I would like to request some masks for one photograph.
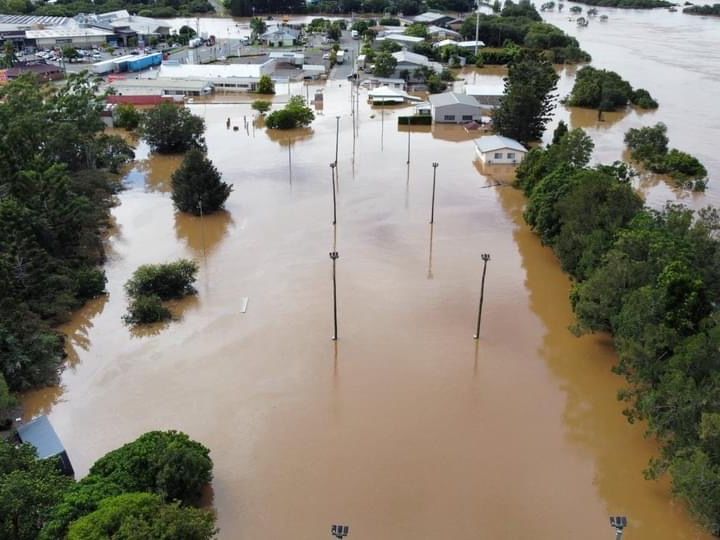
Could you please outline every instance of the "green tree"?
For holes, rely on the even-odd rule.
[[[63,47],[62,51],[62,55],[65,60],[72,61],[80,58],[80,54],[78,50],[74,47],[69,46],[67,47]]]
[[[405,35],[424,38],[424,39],[428,38],[428,30],[426,25],[419,23],[414,23],[408,26],[407,26],[404,32]]]
[[[115,111],[115,118],[114,123],[115,127],[122,128],[129,130],[134,130],[139,126],[142,120],[142,114],[131,104],[119,104]]]
[[[382,52],[377,54],[375,61],[374,75],[381,77],[391,77],[395,70],[397,65],[397,59],[387,52]]]
[[[3,46],[3,54],[1,59],[0,57],[0,68],[10,68],[14,66],[17,61],[14,46],[12,41],[6,40]]]
[[[141,540],[150,538],[158,540],[209,540],[216,537],[217,531],[214,524],[214,517],[212,513],[194,508],[182,507],[177,504],[166,504],[159,496],[148,493],[127,493],[103,500],[95,511],[79,519],[70,526],[67,536],[68,540],[85,540],[105,538],[121,538],[129,540]]]
[[[253,40],[265,33],[267,29],[266,23],[259,17],[253,17],[250,22],[250,27],[251,27],[254,38]]]
[[[314,119],[314,112],[305,104],[305,100],[300,96],[293,96],[284,108],[273,112],[266,117],[266,126],[271,129],[290,129],[308,126]]]
[[[562,120],[560,120],[557,127],[553,133],[552,145],[559,143],[565,134],[568,133],[568,128],[566,123]]]
[[[178,299],[196,292],[193,286],[199,266],[193,261],[185,259],[180,259],[171,263],[153,265],[149,264],[140,266],[125,284],[125,290],[129,297],[136,298],[143,296],[157,295],[162,300]]]
[[[650,162],[662,158],[668,151],[668,145],[667,128],[663,123],[659,123],[654,126],[641,128],[631,128],[625,135],[625,143],[630,150],[633,159],[643,162]]]
[[[16,401],[10,392],[6,381],[1,372],[0,375],[0,431],[7,428],[11,424],[12,420],[9,416],[10,412],[10,409],[16,405]]]
[[[191,504],[199,500],[202,488],[212,480],[212,462],[209,456],[209,449],[197,442],[190,439],[186,434],[174,431],[153,431],[143,435],[133,442],[127,444],[105,455],[94,464],[90,470],[90,474],[115,484],[125,491],[146,491],[156,493],[168,501],[177,500],[184,504]]]
[[[221,175],[207,157],[198,149],[193,149],[187,153],[181,165],[172,175],[172,197],[174,205],[179,211],[191,213],[195,215],[209,214],[221,209],[232,191],[232,187],[222,181]]]
[[[335,21],[328,25],[326,32],[327,38],[332,41],[339,42],[342,35],[342,31],[340,25]]]
[[[172,314],[169,309],[165,306],[159,296],[151,294],[149,295],[141,295],[131,298],[126,312],[122,317],[123,322],[128,325],[135,325],[152,324],[167,321],[172,319]]]
[[[172,153],[183,152],[194,147],[204,148],[204,140],[203,135],[205,128],[205,123],[203,119],[194,115],[184,107],[179,107],[171,103],[163,103],[151,109],[144,115],[141,126],[141,133],[153,150],[162,153]]]
[[[511,63],[505,81],[505,88],[504,95],[499,106],[494,115],[494,123],[496,131],[502,135],[512,138],[525,143],[540,139],[554,107],[555,96],[553,92],[556,87],[558,77],[550,63],[534,53],[523,53],[519,58]]]
[[[47,519],[50,512],[60,499],[72,480],[61,474],[58,464],[53,460],[38,460],[34,449],[28,445],[15,446],[3,438],[0,438],[0,538],[11,540],[35,540]]]
[[[254,100],[251,105],[252,108],[262,114],[266,113],[271,107],[271,102],[264,100]]]
[[[266,75],[262,75],[259,81],[256,89],[256,93],[261,94],[275,94],[274,84],[270,76]]]

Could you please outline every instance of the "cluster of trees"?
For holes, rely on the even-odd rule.
[[[153,431],[99,459],[92,467],[88,476],[78,482],[61,474],[58,464],[52,459],[38,461],[35,449],[29,445],[14,445],[0,437],[0,537],[10,540],[85,540],[93,538],[110,538],[174,540],[181,538],[188,540],[209,540],[217,536],[214,513],[197,508],[202,489],[212,480],[212,464],[208,449],[183,433]]]
[[[178,106],[172,103],[164,102],[148,111],[143,115],[140,127],[140,132],[153,151],[160,153],[178,153],[186,151],[192,148],[205,148],[204,136],[205,124],[203,119],[193,114],[183,106]]]
[[[271,129],[291,129],[308,126],[315,118],[313,111],[306,105],[305,100],[302,96],[292,96],[284,108],[274,111],[268,115],[265,122],[267,127]]]
[[[556,96],[554,92],[559,78],[549,61],[533,52],[524,51],[510,63],[505,81],[504,93],[499,106],[493,114],[494,129],[500,134],[526,143],[540,139],[551,116]]]
[[[683,9],[683,13],[691,14],[695,15],[716,16],[720,16],[720,4],[712,4],[714,5],[691,6],[687,7]]]
[[[641,88],[634,90],[630,83],[621,78],[616,72],[586,66],[578,71],[572,91],[566,101],[567,105],[597,109],[600,111],[612,111],[626,107],[630,103],[642,109],[656,109],[659,105],[651,96],[647,90]]]
[[[705,189],[707,181],[707,170],[697,158],[679,150],[668,148],[667,128],[664,124],[659,123],[654,126],[641,128],[632,128],[625,134],[625,142],[631,153],[632,159],[642,164],[647,169],[658,174],[667,174],[677,181],[679,185],[701,191]]]
[[[196,281],[198,266],[196,262],[184,259],[180,259],[171,263],[142,265],[134,273],[132,277],[125,283],[125,290],[130,300],[127,312],[123,317],[123,321],[128,325],[148,324],[166,321],[172,318],[172,314],[163,302],[170,300],[179,299],[196,292],[192,284]]]
[[[559,136],[547,149],[532,149],[518,170],[518,184],[529,197],[525,218],[542,239],[553,248],[565,270],[576,280],[570,297],[577,319],[576,332],[611,332],[620,358],[615,370],[626,378],[628,385],[619,395],[627,404],[626,414],[630,421],[645,420],[650,434],[658,439],[662,447],[659,457],[652,460],[646,473],[651,479],[669,470],[674,491],[706,526],[713,526],[720,518],[720,352],[720,236],[720,212],[713,208],[697,212],[673,203],[658,211],[645,207],[631,185],[628,167],[623,165],[588,167],[593,142],[579,129]]]
[[[538,52],[542,51],[546,58],[553,63],[574,63],[591,61],[590,55],[580,49],[578,41],[555,26],[545,22],[529,0],[521,0],[517,3],[507,0],[499,14],[481,14],[479,18],[479,38],[488,47],[503,50],[509,45],[513,45]],[[460,32],[467,40],[474,40],[476,33],[476,16],[472,15],[463,22]],[[493,64],[495,56],[486,56],[483,50],[477,60],[482,64]]]
[[[342,0],[320,0],[307,6],[307,12],[314,13],[380,13],[393,15],[402,14],[406,16],[412,16],[428,10],[465,13],[471,11],[474,7],[474,3],[470,0]]]
[[[21,77],[0,89],[0,283],[4,284],[0,291],[0,380],[4,379],[12,392],[55,383],[64,355],[63,338],[53,327],[69,318],[70,314],[87,300],[104,293],[106,277],[100,266],[104,261],[103,233],[109,225],[109,211],[122,184],[112,172],[134,156],[132,149],[121,137],[105,135],[101,115],[104,105],[95,80],[83,75],[71,75],[64,87],[58,90],[43,86],[32,76]]]
[[[228,6],[232,15],[236,17],[247,17],[259,14],[298,13],[306,13],[306,6],[304,0],[290,0],[286,1],[272,0],[229,0]]]
[[[588,5],[604,7],[613,7],[629,9],[650,9],[664,7],[669,7],[675,4],[665,0],[583,0],[582,3]]]
[[[97,13],[126,9],[130,12],[144,16],[164,18],[189,15],[195,13],[206,13],[215,11],[212,5],[208,0],[158,0],[157,2],[148,0],[62,0],[52,3],[43,0],[36,2],[28,0],[0,0],[0,13],[13,14],[25,14],[72,17],[80,13]]]

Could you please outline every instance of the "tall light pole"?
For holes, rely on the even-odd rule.
[[[616,532],[615,540],[622,540],[623,536],[624,529],[628,523],[627,517],[623,516],[610,516],[610,522],[611,526],[615,528],[615,534]]]
[[[334,341],[338,339],[337,320],[337,305],[336,282],[336,262],[339,257],[338,251],[333,251],[328,254],[332,260],[332,264],[333,298],[333,311],[334,327],[334,331],[332,339]]]
[[[336,188],[335,173],[336,163],[330,163],[330,165],[332,176],[332,183],[333,205],[333,219],[332,224],[336,226]]]
[[[410,126],[408,126],[408,131],[407,150],[407,157],[406,164],[409,165],[410,163],[410,134],[411,136]]]
[[[430,224],[434,224],[434,209],[435,203],[436,181],[436,171],[438,166],[438,162],[432,162],[433,170],[433,175],[432,196],[431,211]]]
[[[338,160],[339,135],[339,124],[340,116],[336,116],[336,135],[335,156],[335,166],[337,166]]]
[[[480,7],[479,0],[477,0],[476,3],[476,23],[475,42],[474,53],[477,58],[478,51],[479,29],[479,21]]]
[[[490,259],[490,254],[485,253],[481,255],[481,257],[484,263],[482,276],[481,283],[481,292],[479,304],[476,332],[473,339],[479,339],[480,331],[480,327],[482,312],[484,296],[484,291],[486,272],[487,263]]]

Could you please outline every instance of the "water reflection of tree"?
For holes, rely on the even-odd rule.
[[[79,362],[79,357],[78,348],[88,352],[91,344],[89,334],[94,325],[92,321],[97,315],[101,314],[110,296],[106,294],[89,301],[81,308],[75,312],[71,320],[59,329],[65,334],[66,367],[74,369]]]
[[[569,111],[569,119],[571,129],[578,128],[583,128],[608,129],[627,117],[629,113],[629,109],[625,109],[620,111],[606,112],[602,112],[602,121],[598,120],[598,111],[594,109],[575,107],[566,107]]]
[[[166,304],[172,315],[172,320],[165,322],[130,326],[129,331],[132,338],[141,338],[157,336],[171,325],[179,321],[190,311],[197,308],[200,303],[198,295],[191,295],[179,300],[168,301]]]
[[[227,235],[229,228],[235,224],[230,213],[223,210],[201,217],[181,212],[175,212],[175,231],[178,239],[186,242],[188,246],[198,255],[207,255],[211,253]]]
[[[181,164],[183,157],[182,155],[169,155],[151,154],[147,159],[137,160],[133,169],[128,173],[128,177],[141,175],[144,180],[144,186],[147,191],[166,192],[171,192],[171,177],[173,173]]]
[[[431,133],[433,138],[453,142],[462,142],[476,139],[483,134],[478,131],[469,131],[465,129],[460,125],[452,124],[436,124],[435,122],[432,126]]]
[[[304,141],[310,139],[314,134],[314,129],[307,127],[305,128],[298,128],[289,130],[271,129],[266,129],[266,132],[270,140],[276,142],[282,146],[287,146],[295,143],[299,141]]]

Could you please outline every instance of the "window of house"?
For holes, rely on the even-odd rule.
[[[455,120],[455,115],[444,115],[444,120],[447,121],[451,121]]]
[[[494,154],[494,159],[502,159],[502,153],[497,152],[497,153]]]
[[[473,119],[472,115],[463,115],[462,117],[462,121],[463,120],[471,121]]]
[[[515,153],[507,153],[507,159],[515,159]]]

